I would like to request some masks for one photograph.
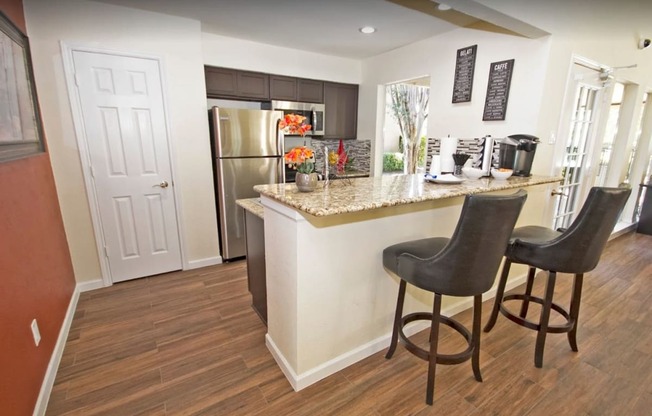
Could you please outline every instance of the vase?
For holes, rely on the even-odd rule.
[[[317,185],[318,178],[317,174],[313,172],[309,174],[303,173],[297,173],[295,181],[297,188],[300,192],[311,192],[315,190]]]

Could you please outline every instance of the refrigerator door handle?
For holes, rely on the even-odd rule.
[[[285,166],[285,161],[283,156],[282,155],[278,162],[277,173],[278,183],[282,184],[286,183]]]
[[[278,122],[277,125],[277,154],[283,156],[284,156],[285,151],[284,150],[284,134],[282,130],[283,129],[278,128]]]

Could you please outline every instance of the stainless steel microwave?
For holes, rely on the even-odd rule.
[[[325,105],[317,103],[307,103],[287,101],[272,101],[269,103],[263,103],[262,109],[280,110],[285,114],[298,114],[306,117],[306,123],[311,125],[311,130],[306,133],[306,135],[315,136],[324,136],[325,109]]]

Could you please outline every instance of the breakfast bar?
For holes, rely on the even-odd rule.
[[[404,241],[436,236],[451,237],[458,219],[465,195],[485,192],[509,194],[526,187],[528,198],[517,225],[542,224],[551,189],[561,178],[540,176],[514,177],[504,180],[485,178],[464,181],[458,184],[439,184],[427,182],[421,175],[386,175],[379,177],[350,179],[320,183],[314,192],[300,193],[294,184],[257,185],[253,188],[260,194],[264,212],[265,255],[267,287],[268,330],[266,344],[294,389],[299,390],[389,346],[399,278],[388,273],[382,266],[382,251],[387,246]],[[432,309],[432,294],[411,287],[406,295],[405,313]],[[443,314],[453,314],[470,307],[470,298],[444,298]],[[510,285],[521,283],[524,269],[514,268]],[[417,322],[405,331],[409,335],[423,329]]]

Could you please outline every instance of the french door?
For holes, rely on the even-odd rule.
[[[563,177],[562,183],[552,193],[553,213],[552,224],[553,228],[566,227],[574,220],[586,197],[594,181],[601,143],[599,143],[599,132],[605,126],[601,122],[600,115],[604,106],[603,98],[605,87],[598,77],[598,71],[576,63],[573,68],[562,116],[562,127],[559,146],[563,145],[563,149],[557,151],[556,164],[556,174]]]

